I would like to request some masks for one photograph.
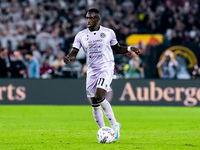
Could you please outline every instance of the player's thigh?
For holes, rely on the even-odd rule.
[[[103,71],[98,77],[97,84],[96,88],[103,89],[107,91],[107,92],[110,91],[110,85],[112,81],[113,77],[113,73],[112,70],[106,70],[108,71]]]
[[[106,92],[111,91],[110,85],[112,81],[113,74],[111,70],[110,72],[109,70],[107,71],[103,71],[95,75],[89,75],[89,74],[87,75],[86,84],[86,88],[87,96],[90,97],[95,97],[98,93],[98,95],[101,94],[105,95]]]

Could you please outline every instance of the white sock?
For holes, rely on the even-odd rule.
[[[103,102],[99,103],[103,109],[105,114],[111,125],[112,126],[116,124],[117,123],[115,118],[114,115],[113,111],[109,102],[105,99]]]
[[[94,118],[99,127],[99,128],[104,127],[105,127],[104,119],[103,118],[103,114],[101,108],[101,106],[97,106],[99,107],[92,107],[92,110]]]

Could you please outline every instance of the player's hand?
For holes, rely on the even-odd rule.
[[[140,49],[139,48],[131,47],[130,46],[131,50],[131,51],[135,52],[138,56],[140,53]]]
[[[70,62],[70,60],[69,56],[65,56],[63,59],[66,64]]]

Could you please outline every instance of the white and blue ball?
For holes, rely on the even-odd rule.
[[[109,127],[103,127],[99,129],[97,133],[97,138],[100,144],[101,143],[109,143],[113,142],[115,134],[113,129]]]

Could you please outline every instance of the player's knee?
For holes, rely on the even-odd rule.
[[[105,99],[105,97],[100,95],[97,95],[96,93],[95,98],[98,104],[104,101]]]
[[[96,108],[100,106],[95,97],[93,98],[89,98],[91,99],[92,107]]]
[[[100,103],[104,101],[105,99],[106,90],[99,88],[98,87],[95,94],[95,98],[98,103]]]

